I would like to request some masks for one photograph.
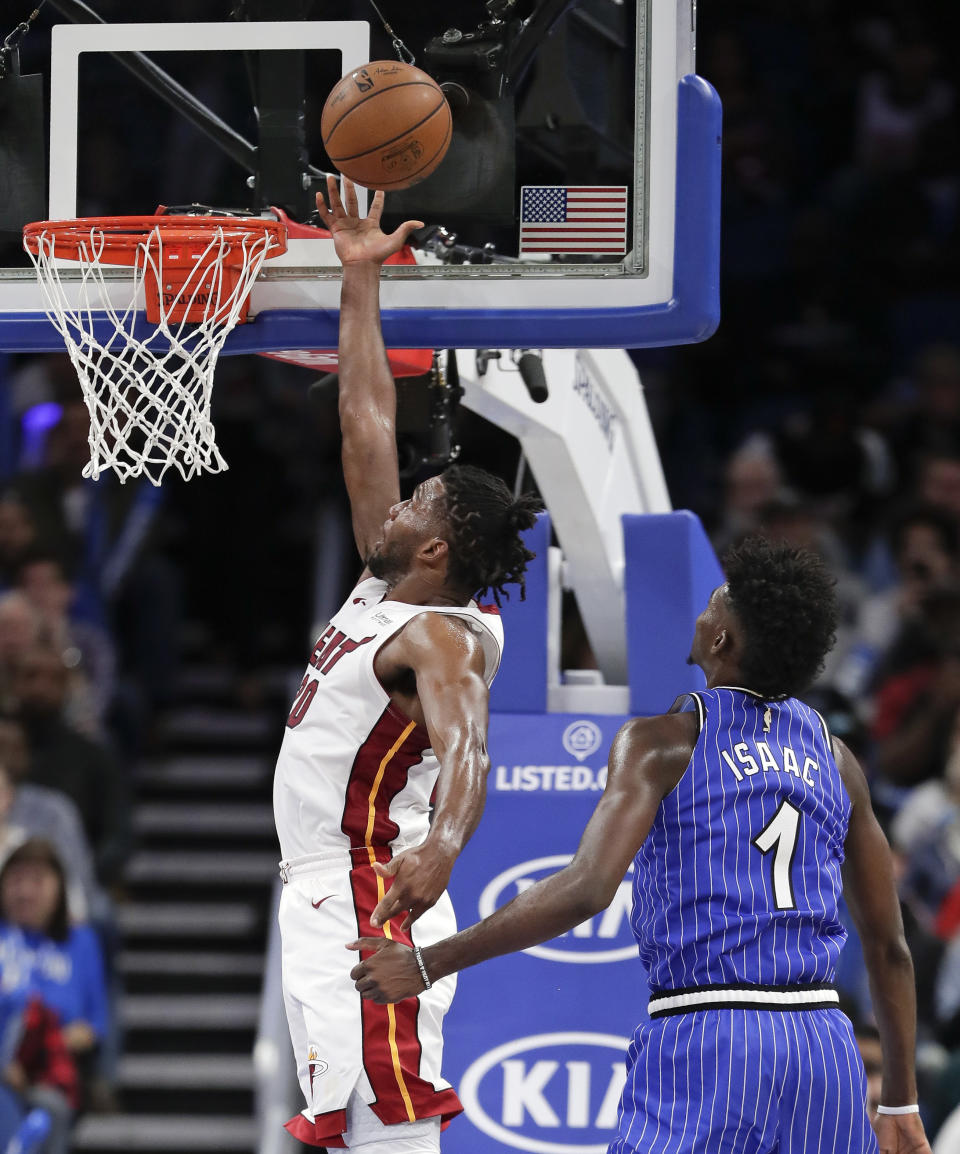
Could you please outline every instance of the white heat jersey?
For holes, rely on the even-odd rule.
[[[463,618],[482,641],[485,657],[484,677],[489,686],[497,670],[503,646],[503,632],[498,610],[471,603],[464,607],[415,605],[383,599],[388,587],[381,579],[369,578],[357,585],[316,643],[289,716],[275,772],[274,809],[282,857],[289,861],[313,854],[364,848],[401,848],[422,843],[428,831],[428,815],[439,768],[426,730],[396,709],[374,673],[374,658],[384,644],[414,617],[427,611]]]

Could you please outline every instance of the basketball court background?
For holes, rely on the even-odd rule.
[[[606,749],[626,716],[664,710],[695,676],[683,663],[696,614],[719,577],[712,553],[694,517],[671,513],[641,389],[626,356],[603,347],[670,345],[709,337],[718,320],[719,101],[695,71],[693,14],[683,3],[641,0],[633,7],[594,2],[562,20],[524,79],[516,108],[503,99],[494,69],[448,55],[438,67],[472,87],[476,122],[459,123],[488,167],[432,191],[427,185],[390,201],[397,218],[417,213],[458,234],[425,243],[417,267],[388,270],[382,291],[387,345],[461,350],[443,371],[465,389],[463,405],[521,442],[516,484],[538,483],[554,519],[559,548],[552,548],[548,518],[533,531],[538,554],[527,603],[506,605],[507,656],[492,698],[490,793],[486,819],[457,868],[451,890],[461,924],[472,922],[569,859],[603,784]],[[150,211],[155,200],[305,204],[316,166],[254,166],[241,138],[255,127],[240,109],[253,50],[289,63],[301,51],[332,79],[371,56],[371,26],[353,10],[310,22],[61,24],[51,39],[49,217]],[[628,882],[608,911],[562,940],[464,974],[447,1030],[447,1072],[468,1108],[444,1142],[453,1154],[515,1148],[553,1152],[601,1150],[614,1123],[625,1041],[641,1014],[646,992],[628,926]],[[329,241],[298,238],[252,289],[252,322],[229,335],[226,354],[303,352],[317,366],[335,346],[339,274]],[[627,208],[624,252],[519,258],[524,189],[576,189],[582,186],[620,189]],[[132,53],[147,53],[179,83],[200,86],[228,125],[216,130],[234,167],[213,160],[218,150],[182,124],[163,143],[164,169],[143,146],[142,129],[119,135],[118,156],[105,154],[103,123],[112,117],[129,129],[162,121],[122,69]],[[275,1118],[296,1108],[274,959],[268,954],[255,1063],[259,1079],[263,1154],[285,1141]],[[61,348],[27,269],[13,259],[0,276],[0,347],[17,353]],[[560,669],[561,587],[574,590],[597,667],[577,680]],[[581,53],[609,84],[568,85],[558,114],[552,81]],[[449,447],[451,421],[428,406],[412,451],[424,456],[424,435]],[[315,610],[340,577],[331,533],[318,538],[329,572],[318,577]],[[98,81],[105,69],[130,95],[105,105]],[[256,79],[261,103],[278,79],[276,68]],[[120,272],[107,277],[110,294],[130,292]],[[257,141],[264,157],[291,126]],[[110,185],[107,160],[116,164],[123,195]],[[64,284],[77,292],[78,278],[65,269]],[[495,50],[496,21],[483,34]]]

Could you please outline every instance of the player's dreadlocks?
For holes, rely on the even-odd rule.
[[[754,536],[728,552],[723,559],[729,601],[746,634],[739,672],[744,686],[770,699],[796,695],[806,689],[823,667],[824,658],[834,644],[839,612],[834,578],[816,553]]]
[[[501,479],[481,469],[466,465],[454,465],[444,471],[443,478],[451,543],[448,580],[454,585],[482,595],[490,590],[499,606],[502,595],[509,596],[504,586],[509,583],[520,584],[521,600],[525,597],[525,572],[527,563],[535,556],[524,545],[519,533],[534,526],[537,513],[544,507],[539,498],[532,494],[522,494],[516,500]]]

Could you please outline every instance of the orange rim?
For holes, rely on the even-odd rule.
[[[90,260],[91,236],[95,235],[97,259],[101,264],[134,266],[137,262],[137,252],[154,233],[159,236],[166,254],[182,253],[196,259],[205,251],[216,233],[220,232],[230,247],[224,259],[229,265],[233,248],[242,249],[244,242],[269,237],[272,256],[286,252],[286,229],[282,222],[268,219],[225,216],[155,216],[97,217],[35,222],[23,227],[23,245],[28,252],[38,255],[42,237],[54,237],[54,254],[58,259]]]

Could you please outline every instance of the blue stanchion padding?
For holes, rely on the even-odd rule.
[[[666,711],[677,695],[705,685],[700,669],[686,665],[695,622],[714,588],[723,582],[722,571],[699,519],[690,511],[678,511],[669,514],[624,515],[625,579],[628,664],[631,712],[648,716]]]
[[[551,523],[548,513],[539,515],[536,525],[523,535],[527,547],[537,555],[528,565],[526,575],[526,599],[521,601],[516,587],[510,586],[510,599],[504,601],[501,611],[505,637],[505,657],[491,691],[491,710],[506,712],[539,713],[547,710],[547,647],[548,581],[547,554],[551,536]]]
[[[530,951],[504,956],[463,971],[445,1027],[444,1072],[464,1101],[465,1115],[455,1120],[443,1137],[444,1154],[502,1154],[507,1150],[587,1152],[605,1149],[616,1128],[617,1108],[625,1077],[624,1055],[627,1042],[644,1013],[649,990],[630,925],[632,885],[628,875],[609,908],[574,931]],[[492,763],[485,816],[453,872],[450,889],[459,923],[463,928],[499,908],[531,884],[563,867],[573,854],[604,787],[609,747],[625,715],[492,714],[488,741]]]

